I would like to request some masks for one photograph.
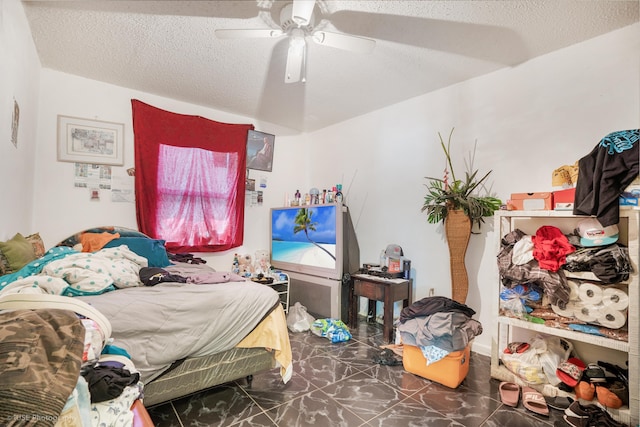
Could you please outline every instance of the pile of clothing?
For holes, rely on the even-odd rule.
[[[483,332],[481,323],[471,317],[476,313],[475,311],[466,305],[442,296],[435,296],[421,299],[402,310],[397,323],[397,331],[401,337],[403,344],[412,345],[420,348],[428,364],[434,363],[446,357],[449,353],[464,350],[472,339]]]
[[[143,385],[139,374],[125,350],[110,344],[111,326],[108,320],[90,305],[74,298],[44,294],[9,294],[0,298],[0,342],[9,346],[0,361],[4,367],[0,375],[0,403],[0,419],[7,420],[9,425],[34,425],[54,427],[59,419],[65,425],[99,426],[106,427],[132,424],[134,415],[130,409],[134,401],[142,396]]]

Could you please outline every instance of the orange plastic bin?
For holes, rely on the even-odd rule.
[[[403,366],[405,370],[409,372],[451,388],[457,388],[467,375],[469,370],[470,352],[470,344],[462,351],[452,352],[442,359],[428,365],[424,356],[418,347],[404,344],[403,347]]]

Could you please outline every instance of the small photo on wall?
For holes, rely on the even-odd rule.
[[[272,170],[275,136],[271,134],[264,133],[259,131],[249,130],[247,138],[247,168],[250,169],[266,171],[271,172]]]

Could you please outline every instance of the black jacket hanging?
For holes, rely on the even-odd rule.
[[[589,154],[579,160],[579,174],[576,186],[573,214],[595,216],[604,228],[619,223],[619,197],[627,186],[638,176],[640,156],[638,140],[640,136],[640,129],[613,132],[605,136]]]

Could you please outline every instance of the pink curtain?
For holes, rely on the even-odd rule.
[[[178,114],[159,109],[137,100],[132,100],[136,178],[135,182],[137,223],[140,231],[152,237],[165,240],[167,249],[175,253],[224,251],[242,245],[243,237],[246,148],[247,131],[255,128],[249,124],[226,124],[195,116]]]

